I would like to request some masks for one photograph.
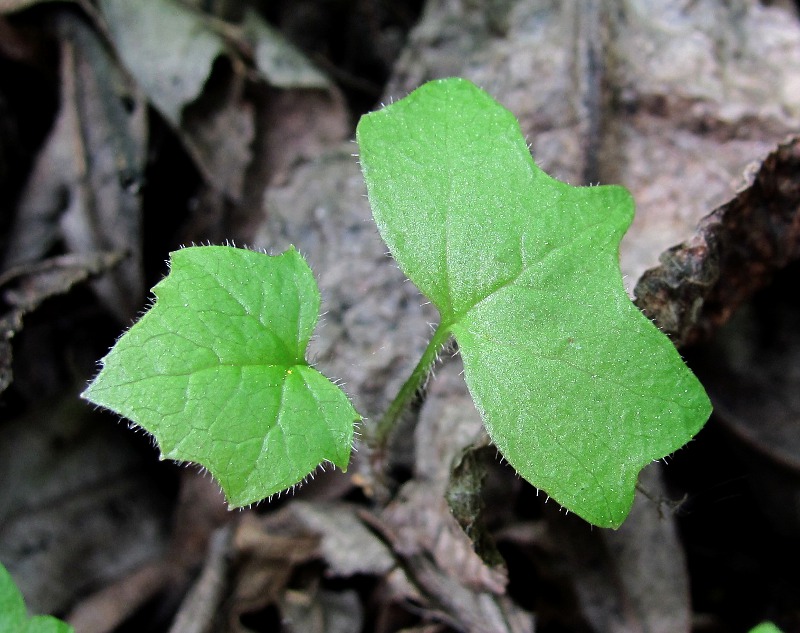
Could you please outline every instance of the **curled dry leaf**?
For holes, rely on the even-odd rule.
[[[101,0],[100,7],[115,47],[122,61],[159,112],[177,129],[180,125],[183,108],[199,97],[211,71],[214,60],[226,51],[223,39],[210,27],[202,14],[193,11],[175,0],[152,0],[148,2],[129,2],[125,0]]]
[[[398,595],[423,602],[434,618],[441,618],[459,630],[472,631],[506,631],[513,633],[532,630],[531,617],[504,595],[507,578],[505,566],[486,564],[475,551],[475,546],[453,516],[445,498],[453,467],[462,451],[486,438],[481,419],[472,405],[461,375],[461,363],[454,359],[440,369],[427,397],[414,433],[415,454],[414,477],[404,485],[380,515],[371,519],[372,524],[392,548],[405,574],[405,578],[389,577]]]
[[[661,266],[645,272],[635,289],[638,306],[656,322],[662,330],[669,334],[677,346],[689,345],[705,339],[730,318],[734,311],[757,290],[769,283],[775,273],[800,256],[800,188],[796,175],[800,169],[800,137],[781,145],[764,160],[749,185],[733,199],[704,218],[691,238],[661,254]]]
[[[236,622],[241,614],[261,609],[280,600],[297,566],[319,557],[319,537],[303,529],[296,519],[285,512],[278,512],[259,518],[252,514],[245,514],[237,527],[233,537],[233,547],[238,557],[235,575],[231,582],[231,595],[228,608],[230,622]],[[243,630],[237,625],[231,624],[231,630]]]
[[[250,7],[246,10],[241,24],[222,22],[175,0],[135,3],[117,0],[103,0],[100,4],[112,40],[124,64],[155,107],[177,132],[184,146],[213,190],[223,197],[210,203],[217,207],[229,201],[251,207],[258,198],[247,189],[248,179],[264,177],[258,172],[279,156],[296,158],[307,152],[307,144],[314,146],[314,137],[319,136],[317,143],[345,137],[347,116],[342,99],[325,76]],[[277,97],[252,93],[254,75],[275,88],[315,95],[296,102],[294,109],[306,127],[301,131],[277,108],[272,103]],[[301,142],[286,142],[277,153],[269,146],[277,129],[287,128],[287,122]],[[265,182],[249,183],[260,194]],[[255,66],[255,73],[247,73],[247,63]]]
[[[23,317],[28,313],[36,309],[41,302],[53,296],[67,292],[76,284],[113,268],[122,258],[122,253],[95,253],[68,255],[53,258],[30,264],[22,264],[8,269],[0,275],[0,299],[6,307],[0,315],[0,393],[11,383],[12,377],[11,365],[12,355],[11,340],[21,328]]]
[[[342,578],[357,575],[381,577],[396,565],[393,555],[381,540],[358,519],[356,507],[346,503],[313,503],[297,500],[281,510],[259,519],[247,514],[238,527],[234,541],[240,559],[233,584],[235,588],[231,611],[234,615],[273,604],[277,605],[283,615],[294,621],[292,631],[318,630],[311,623],[325,621],[329,627],[320,630],[360,630],[362,603],[350,591],[334,592],[320,589],[314,586],[302,589],[288,588],[288,582],[298,566],[315,559],[324,563],[326,576]],[[351,628],[336,628],[344,622],[350,624]],[[349,609],[341,610],[343,604],[349,605]]]
[[[216,190],[236,201],[241,195],[245,171],[252,158],[250,146],[255,134],[253,106],[243,97],[244,79],[241,72],[231,71],[229,65],[219,67],[217,85],[207,91],[216,60],[227,55],[229,51],[225,40],[206,15],[174,0],[158,0],[143,3],[120,0],[104,0],[99,4],[113,43],[123,63],[153,105],[175,130],[207,182]]]
[[[390,523],[372,516],[371,525],[390,545],[399,547],[397,553],[404,573],[400,575],[391,575],[386,579],[391,583],[395,598],[402,598],[422,606],[430,619],[441,620],[457,630],[478,633],[485,631],[501,633],[532,633],[534,624],[533,616],[522,609],[507,596],[467,585],[464,580],[441,568],[439,561],[435,561],[423,549],[409,548],[403,537],[395,534]]]
[[[112,272],[95,282],[94,288],[107,307],[121,320],[127,320],[139,307],[144,287],[141,260],[141,225],[139,189],[143,178],[145,145],[146,109],[141,96],[120,72],[99,37],[85,23],[69,12],[57,12],[55,20],[61,38],[61,70],[62,96],[58,117],[22,194],[4,258],[5,267],[38,260],[62,238],[70,252],[86,254],[102,251],[118,251],[128,254],[127,260]]]
[[[332,87],[330,80],[310,63],[308,59],[283,36],[280,32],[270,25],[256,12],[251,7],[246,10],[243,26],[244,36],[253,46],[253,56],[257,70],[270,85],[281,88],[307,88],[328,89]]]
[[[345,503],[309,503],[297,501],[287,509],[307,531],[320,536],[320,553],[328,567],[327,574],[337,577],[344,577],[360,574],[379,576],[386,574],[395,564],[392,554],[386,547],[361,521],[356,507]]]

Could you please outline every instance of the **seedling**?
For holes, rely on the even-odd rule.
[[[463,360],[467,385],[494,444],[520,475],[570,510],[597,526],[618,527],[630,511],[638,472],[648,463],[670,454],[690,440],[706,422],[712,408],[703,389],[670,342],[627,298],[618,263],[619,240],[632,222],[634,207],[630,194],[619,186],[574,187],[552,179],[535,165],[515,117],[474,84],[458,78],[427,83],[402,100],[361,118],[357,132],[361,163],[377,228],[403,272],[437,308],[441,319],[418,365],[369,436],[384,438],[417,393],[442,347],[454,336]],[[218,479],[232,507],[250,504],[298,483],[324,461],[347,469],[355,422],[361,418],[341,391],[310,366],[303,355],[317,320],[320,296],[308,266],[294,249],[274,257],[230,247],[190,247],[171,254],[171,273],[154,288],[156,303],[103,358],[103,368],[82,396],[131,419],[156,437],[164,457],[201,463]]]

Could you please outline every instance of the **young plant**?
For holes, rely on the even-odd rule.
[[[649,462],[674,452],[698,432],[710,414],[709,398],[667,338],[633,306],[625,292],[618,262],[619,241],[633,219],[633,199],[621,186],[573,187],[550,178],[534,164],[515,117],[472,83],[459,78],[428,82],[403,100],[362,118],[357,131],[361,163],[377,228],[402,270],[437,307],[441,320],[420,361],[370,436],[384,438],[423,383],[440,349],[454,336],[464,362],[466,382],[493,442],[518,473],[571,511],[599,526],[618,527],[630,511],[638,472]],[[309,366],[303,355],[318,314],[319,294],[308,267],[294,249],[275,257],[227,247],[192,247],[171,254],[171,274],[154,288],[157,303],[116,343],[84,397],[127,417],[155,435],[164,457],[201,463],[218,479],[232,506],[250,504],[299,482],[324,460],[346,469],[357,415],[342,392]]]
[[[11,633],[73,633],[73,628],[67,624],[51,616],[41,615],[28,618],[27,612],[23,597],[7,570],[0,563],[0,631]]]

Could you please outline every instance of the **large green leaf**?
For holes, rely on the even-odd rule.
[[[41,615],[29,618],[27,613],[22,595],[8,572],[2,564],[0,564],[0,631],[10,633],[73,633],[73,628],[67,624],[51,616]]]
[[[494,444],[521,475],[570,510],[599,526],[619,526],[631,507],[637,475],[643,466],[680,448],[702,427],[711,410],[704,390],[667,339],[627,298],[618,264],[619,241],[634,216],[631,195],[621,186],[573,187],[552,179],[535,165],[515,117],[483,91],[464,79],[432,81],[398,102],[362,118],[357,131],[361,162],[375,219],[382,236],[403,271],[437,307],[442,318],[438,330],[453,333],[460,347],[468,386]]]
[[[294,248],[276,257],[232,247],[189,247],[171,254],[171,273],[153,289],[157,302],[118,342],[102,362],[104,367],[82,397],[127,417],[157,437],[163,457],[202,464],[218,479],[231,505],[244,506],[295,485],[325,460],[347,470],[355,421],[360,418],[342,391],[305,362],[305,351],[319,315],[319,293],[311,271]]]

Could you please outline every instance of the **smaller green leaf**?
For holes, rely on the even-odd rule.
[[[0,563],[0,631],[10,633],[73,633],[73,628],[67,624],[51,616],[35,616],[28,619],[23,597],[13,579],[4,566]]]
[[[349,462],[354,422],[361,419],[342,391],[308,364],[304,355],[318,318],[320,297],[313,275],[301,255],[292,248],[277,257],[225,246],[189,247],[171,254],[170,274],[153,288],[157,302],[116,344],[102,362],[104,367],[82,396],[90,401],[125,416],[155,436],[164,457],[204,465],[220,483],[232,507],[248,505],[293,486],[326,461],[346,470]]]

